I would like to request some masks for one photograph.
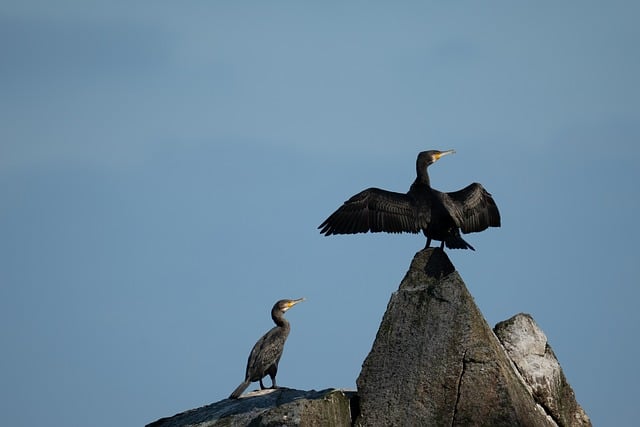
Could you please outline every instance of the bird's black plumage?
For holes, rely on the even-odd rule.
[[[266,389],[262,381],[265,376],[269,375],[272,382],[271,388],[276,388],[276,376],[279,362],[283,352],[284,345],[290,330],[290,324],[284,317],[285,312],[296,304],[304,300],[304,298],[293,300],[286,299],[276,302],[271,311],[271,316],[276,326],[269,331],[259,339],[252,349],[247,362],[245,380],[234,390],[230,396],[231,399],[237,399],[248,386],[252,382],[259,381],[261,389]]]
[[[475,249],[460,236],[460,233],[483,232],[487,227],[500,227],[500,214],[493,198],[479,183],[473,183],[459,191],[447,193],[431,188],[427,168],[441,157],[455,152],[451,150],[443,151],[432,150],[419,153],[416,163],[416,178],[407,193],[403,194],[375,188],[369,188],[351,197],[319,226],[320,232],[325,235],[377,232],[400,233],[404,232],[417,233],[422,231],[427,238],[426,248],[432,240],[441,240],[441,247],[460,249]]]

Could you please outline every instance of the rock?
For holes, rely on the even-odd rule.
[[[334,389],[305,391],[282,388],[248,393],[237,400],[227,399],[150,423],[147,427],[272,426],[478,426],[591,426],[590,420],[579,405],[543,333],[529,315],[518,315],[497,325],[494,332],[486,322],[461,278],[445,253],[438,248],[429,248],[417,253],[397,291],[392,294],[371,351],[365,360],[357,381],[358,393]]]
[[[170,417],[164,418],[147,425],[147,427],[180,427],[184,426],[197,427],[232,426],[342,426],[349,427],[353,424],[351,418],[350,397],[354,392],[345,392],[335,389],[305,391],[285,388],[270,389],[248,393],[237,399],[226,399],[213,404],[181,413]]]
[[[510,361],[500,343],[483,317],[460,277],[444,252],[437,248],[428,248],[416,254],[410,267],[398,290],[391,296],[371,351],[364,362],[362,370],[357,380],[360,411],[356,426],[431,425],[552,426],[556,424],[536,402],[524,383],[514,370]]]
[[[556,357],[547,341],[547,337],[529,314],[519,314],[496,325],[494,331],[515,366],[529,387],[537,402],[545,408],[557,424],[564,426],[591,426],[591,421],[576,400],[574,393],[567,381]]]

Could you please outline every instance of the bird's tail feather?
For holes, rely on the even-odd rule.
[[[459,233],[451,233],[447,238],[445,242],[447,248],[454,249],[470,249],[475,251],[474,247],[467,242],[461,237]]]
[[[231,394],[229,397],[231,399],[237,399],[249,385],[252,382],[248,379],[245,379]]]

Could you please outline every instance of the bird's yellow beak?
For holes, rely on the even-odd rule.
[[[305,297],[289,301],[288,306],[288,308],[290,308],[299,303],[305,301]]]
[[[451,149],[451,150],[442,151],[434,155],[435,160],[439,160],[442,157],[446,155],[453,154],[455,154],[455,150]]]

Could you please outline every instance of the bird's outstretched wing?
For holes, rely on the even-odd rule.
[[[473,183],[461,190],[454,192],[444,193],[444,204],[447,209],[463,233],[478,232],[482,231],[489,227],[500,227],[500,215],[497,206],[490,193],[488,193],[480,183]]]
[[[340,234],[350,234],[372,232],[382,232],[397,233],[406,232],[417,233],[420,229],[417,225],[417,216],[415,207],[410,197],[406,194],[392,192],[376,188],[369,188],[353,196],[325,220],[319,227],[321,234],[327,235]]]

